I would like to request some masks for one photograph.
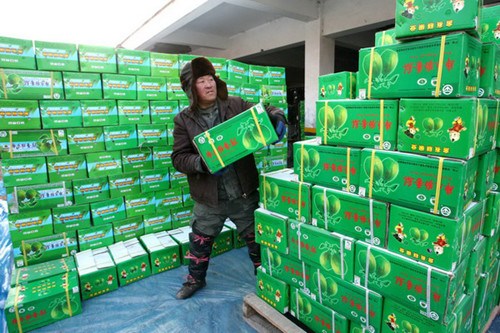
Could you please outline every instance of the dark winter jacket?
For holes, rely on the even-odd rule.
[[[207,172],[201,172],[197,171],[197,165],[199,157],[199,153],[193,143],[194,137],[204,131],[202,121],[191,108],[186,108],[175,117],[174,122],[174,143],[172,157],[173,166],[180,172],[187,174],[191,195],[194,200],[200,203],[213,207],[217,206],[218,202],[218,188],[217,184],[219,177],[213,175]],[[254,157],[251,154],[233,163],[244,197],[257,190],[259,185],[258,172],[256,168]],[[240,98],[231,96],[224,100],[218,100],[221,122],[231,118],[252,107],[254,104],[247,102]],[[275,114],[282,116],[283,111],[273,107],[268,107],[267,110],[272,120]]]

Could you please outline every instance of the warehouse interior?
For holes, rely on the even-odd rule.
[[[301,99],[305,109],[304,125],[307,134],[314,135],[316,128],[316,102],[318,98],[318,76],[343,71],[356,72],[358,68],[358,53],[360,49],[375,46],[375,34],[394,27],[394,0],[363,1],[359,0],[166,0],[150,3],[148,12],[142,15],[140,20],[129,26],[111,42],[99,42],[94,44],[130,50],[139,50],[172,54],[187,54],[226,58],[252,65],[285,67],[286,73],[286,84],[289,106]],[[206,288],[190,299],[179,301],[174,296],[189,271],[186,265],[154,275],[112,292],[82,302],[83,312],[76,316],[55,322],[48,326],[36,328],[33,332],[43,333],[58,332],[150,332],[256,332],[255,328],[247,323],[242,312],[243,297],[256,291],[256,279],[249,260],[246,247],[239,247],[211,259]],[[12,273],[11,260],[12,243],[9,239],[8,211],[5,188],[0,182],[0,269],[0,331],[7,330],[3,311],[9,285],[8,277]],[[0,34],[17,38],[40,39],[33,32],[27,36],[19,35],[10,16],[0,26]],[[64,36],[60,35],[54,42],[74,42],[75,33],[67,31]],[[500,316],[495,321],[486,333],[500,333]],[[289,315],[291,320],[306,332],[313,332]],[[484,5],[500,5],[500,0],[483,0]],[[49,15],[61,16],[60,12],[52,11]],[[296,140],[289,136],[288,146]],[[118,14],[128,9],[117,8]],[[288,167],[293,167],[289,155]]]

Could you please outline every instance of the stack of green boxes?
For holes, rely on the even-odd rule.
[[[495,53],[499,46],[482,42],[467,33],[451,31],[464,28],[474,35],[476,17],[481,4],[476,1],[472,6],[453,10],[457,4],[397,1],[395,34],[399,42],[388,43],[390,32],[377,38],[377,47],[360,50],[357,83],[357,99],[335,99],[334,74],[320,78],[316,118],[317,138],[294,143],[294,169],[261,174],[261,208],[255,214],[257,239],[263,247],[262,267],[258,274],[257,294],[283,313],[288,311],[316,332],[343,326],[339,314],[351,325],[345,332],[482,332],[498,300],[500,200],[497,190],[500,185],[498,152],[499,96],[494,73],[500,62],[495,60],[482,63],[485,47]],[[409,31],[439,27],[445,16],[450,15],[440,35],[418,40],[405,39],[404,24],[411,21]],[[433,18],[429,6],[442,13]],[[288,290],[288,304],[283,298]],[[497,6],[483,10],[499,10]],[[479,99],[480,87],[484,93]]]
[[[139,241],[141,237],[187,226],[191,218],[193,201],[190,196],[186,176],[173,168],[171,158],[173,139],[173,118],[190,104],[179,83],[179,67],[196,56],[158,53],[98,46],[36,41],[0,37],[0,152],[3,181],[7,191],[8,218],[13,245],[15,266],[33,268],[46,263],[69,258],[78,253],[77,267],[83,299],[94,297],[155,273],[179,266],[177,256],[155,246],[151,236]],[[263,82],[251,81],[247,64],[245,73],[240,70],[228,71],[236,62],[220,58],[210,58],[220,77],[245,85],[244,95],[249,101],[270,103],[286,109],[286,93],[283,68],[263,67]],[[15,331],[44,325],[48,322],[15,318],[9,321],[9,328]],[[81,306],[61,303],[61,311],[54,310],[53,320],[59,320],[81,312]],[[235,230],[227,229],[217,244],[214,255],[231,249]],[[267,148],[269,156],[286,158],[286,139],[278,145]],[[12,287],[9,297],[13,306],[20,309],[19,297],[29,296]],[[179,252],[181,247],[176,242],[168,251]],[[67,281],[78,281],[77,270]]]

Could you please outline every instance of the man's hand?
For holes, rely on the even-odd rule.
[[[281,110],[270,113],[269,114],[270,119],[274,127],[278,137],[278,141],[271,143],[274,144],[282,140],[286,133],[286,126],[287,122],[283,112],[284,111]]]
[[[278,142],[282,140],[286,133],[286,124],[281,121],[279,121],[275,129],[278,136],[278,140],[275,142]]]

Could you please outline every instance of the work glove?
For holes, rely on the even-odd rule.
[[[278,141],[271,143],[274,144],[282,140],[286,133],[286,126],[287,122],[283,112],[282,110],[281,110],[269,113],[270,120],[274,127],[278,137]]]

